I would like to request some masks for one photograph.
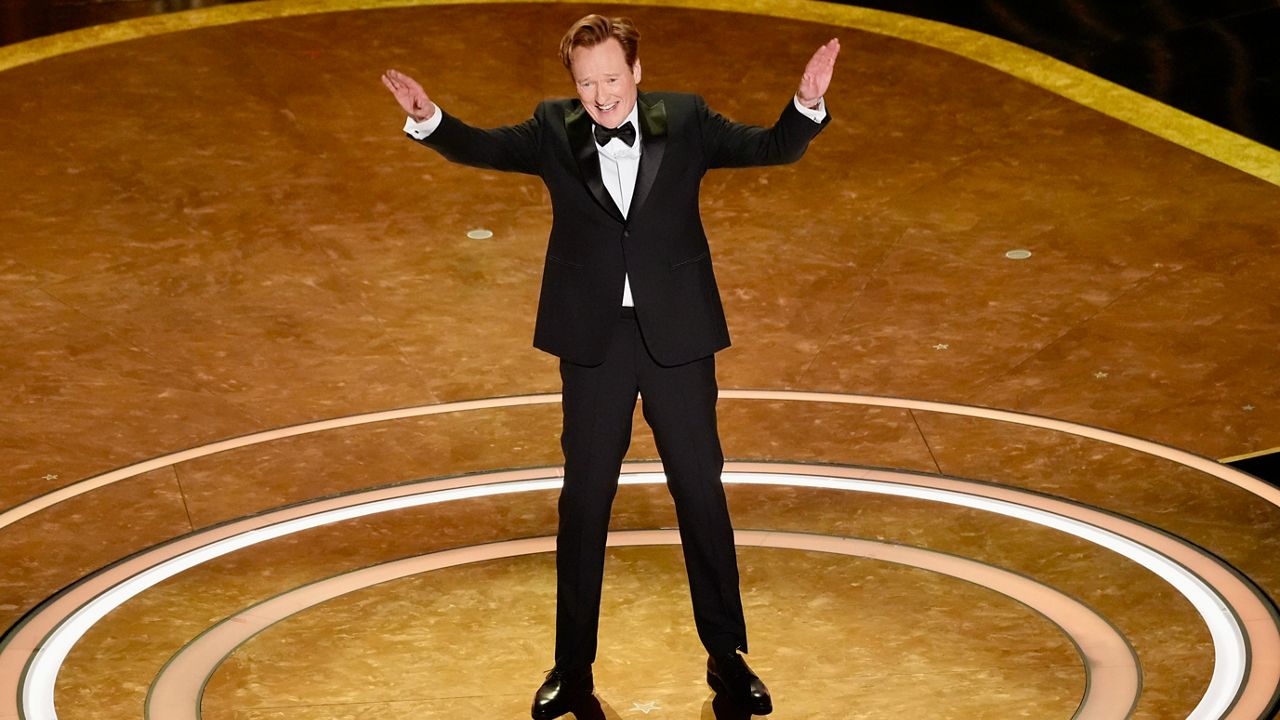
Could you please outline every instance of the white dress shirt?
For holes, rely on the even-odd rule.
[[[638,104],[635,104],[623,124],[630,122],[636,130],[636,141],[630,146],[617,137],[613,138],[604,146],[597,145],[602,182],[625,219],[628,215],[637,175],[643,141],[638,122]],[[634,303],[629,282],[629,276],[625,275],[622,302],[622,307],[633,307]]]
[[[635,184],[643,142],[638,121],[638,104],[633,107],[623,124],[629,121],[636,130],[636,141],[631,147],[616,137],[603,146],[597,145],[602,182],[625,219],[628,215]],[[437,106],[436,111],[429,119],[419,122],[409,116],[403,130],[415,139],[423,139],[430,135],[440,124],[444,112]],[[798,112],[820,124],[826,117],[825,100],[820,100],[817,108],[811,109],[801,105],[797,96],[793,101]],[[628,277],[624,275],[624,285],[621,303],[623,307],[633,307],[634,303]]]

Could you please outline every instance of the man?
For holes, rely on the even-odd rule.
[[[556,663],[535,696],[531,717],[542,720],[563,716],[591,695],[606,535],[621,464],[630,441],[632,414],[638,393],[656,442],[676,508],[699,637],[708,651],[708,683],[754,715],[772,711],[770,693],[737,652],[747,650],[733,535],[720,476],[723,458],[717,432],[714,354],[730,342],[698,207],[699,183],[708,168],[794,163],[829,119],[822,99],[831,78],[840,43],[835,38],[819,49],[806,66],[798,91],[771,129],[736,124],[711,111],[698,95],[640,92],[639,33],[629,19],[587,15],[572,26],[561,41],[561,59],[576,85],[578,99],[541,102],[530,119],[518,125],[487,130],[474,128],[440,111],[414,79],[391,69],[381,79],[407,113],[406,134],[456,163],[541,176],[550,193],[553,213],[533,345],[561,359],[565,482],[558,501]]]

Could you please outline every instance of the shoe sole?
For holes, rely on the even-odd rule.
[[[555,718],[560,718],[573,712],[572,706],[571,709],[567,709],[560,712],[545,711],[543,712],[532,712],[531,716],[533,720],[555,720]],[[575,707],[586,699],[584,698],[576,702],[572,705]]]
[[[706,680],[709,686],[717,695],[721,695],[737,704],[738,702],[732,695],[720,679],[709,671],[707,671]],[[750,706],[746,708],[753,715],[767,715],[772,713],[772,707],[771,702],[764,705],[758,705]]]

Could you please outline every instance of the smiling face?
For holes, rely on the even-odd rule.
[[[621,124],[630,113],[637,100],[637,85],[641,79],[641,63],[637,58],[632,66],[628,66],[622,45],[615,39],[611,38],[603,42],[590,47],[577,47],[571,51],[571,69],[578,95],[587,111],[596,123],[607,128],[614,128]]]

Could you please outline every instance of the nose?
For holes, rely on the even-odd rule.
[[[595,89],[595,100],[597,104],[604,104],[606,93],[605,89],[601,86],[597,85]]]

